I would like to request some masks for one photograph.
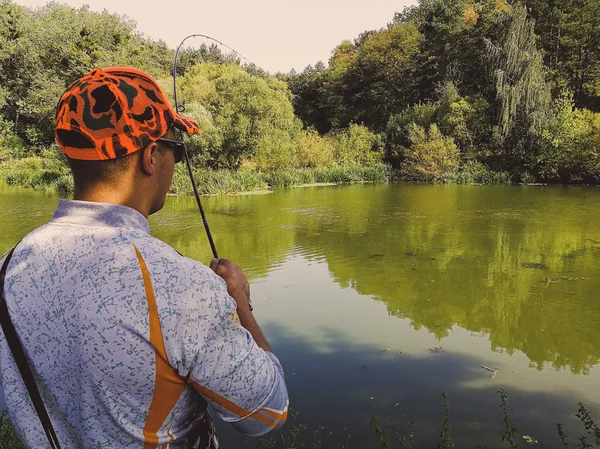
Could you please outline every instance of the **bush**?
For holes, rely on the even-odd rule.
[[[444,136],[439,130],[436,124],[431,125],[428,132],[423,128],[413,123],[409,130],[409,138],[411,145],[408,151],[404,162],[403,167],[407,172],[411,172],[436,179],[441,179],[445,174],[449,173],[456,172],[459,166],[459,154],[458,149],[452,138]]]
[[[437,106],[432,104],[416,104],[406,109],[399,114],[391,116],[386,128],[385,141],[385,160],[396,168],[400,167],[406,155],[406,152],[411,143],[409,137],[409,129],[413,123],[426,129],[433,123],[437,110]]]
[[[335,141],[328,137],[322,137],[314,130],[308,130],[299,132],[297,139],[297,158],[298,166],[302,168],[319,168],[334,165]]]
[[[346,166],[356,165],[359,166],[370,166],[382,163],[383,159],[383,148],[381,138],[362,125],[351,124],[348,129],[335,134],[336,145],[334,152],[334,159],[339,165]]]
[[[488,167],[480,162],[472,161],[467,161],[458,172],[447,173],[442,177],[441,181],[448,183],[467,184],[513,184],[513,178],[508,172],[502,171],[493,171]]]
[[[211,115],[206,108],[199,104],[195,103],[186,105],[185,115],[195,120],[198,124],[201,131],[199,134],[186,136],[186,144],[193,166],[202,167],[212,166],[211,151],[222,147],[223,143],[223,136],[220,130],[216,126]],[[213,164],[213,168],[218,168]]]
[[[541,147],[538,170],[541,178],[550,181],[577,182],[598,182],[600,178],[600,114],[585,110],[575,109],[571,95],[566,94],[555,101],[550,126],[541,133]]]
[[[0,162],[19,156],[23,153],[23,141],[13,132],[14,128],[14,124],[6,119],[0,114]],[[0,108],[4,103],[4,96],[7,92],[0,87]]]
[[[440,91],[440,97],[437,103],[438,109],[436,115],[436,120],[444,134],[454,139],[462,154],[473,159],[480,148],[478,148],[485,139],[486,129],[488,124],[486,114],[489,106],[485,99],[480,95],[468,97],[461,97],[453,83],[446,83]]]
[[[262,133],[257,140],[254,161],[259,170],[269,171],[294,169],[298,166],[296,150],[295,144],[292,140],[290,133],[284,130],[273,128]]]
[[[67,178],[71,177],[69,168],[65,163],[63,158],[56,152],[56,148],[50,147],[42,153],[42,156],[28,157],[19,157],[13,154],[10,158],[4,160],[0,160],[0,180],[7,184],[45,190],[52,192],[65,194],[73,191],[73,182]]]

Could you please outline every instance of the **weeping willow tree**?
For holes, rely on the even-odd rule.
[[[507,15],[506,29],[497,45],[488,40],[488,66],[490,70],[492,88],[495,92],[497,104],[497,138],[500,144],[520,159],[516,153],[524,152],[531,156],[535,150],[533,142],[547,123],[551,107],[551,89],[546,80],[546,69],[544,65],[542,53],[537,48],[533,21],[528,18],[526,7],[517,4]]]

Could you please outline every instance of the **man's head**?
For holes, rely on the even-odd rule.
[[[177,143],[176,128],[191,134],[199,132],[197,124],[174,111],[159,85],[147,74],[136,69],[115,67],[104,69],[96,69],[70,85],[58,104],[55,135],[58,143],[68,158],[75,182],[76,198],[107,198],[123,204],[134,204],[149,214],[154,213],[162,207],[172,179],[175,161],[183,156],[182,145]]]

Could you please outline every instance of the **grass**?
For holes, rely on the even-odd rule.
[[[267,172],[243,170],[239,171],[195,169],[194,174],[200,194],[207,195],[224,195],[250,191],[273,190],[303,185],[330,183],[338,184],[347,183],[361,183],[368,182],[375,183],[399,181],[410,182],[465,184],[515,184],[533,182],[534,178],[527,174],[515,174],[492,171],[480,163],[466,163],[459,171],[446,174],[439,179],[404,170],[394,171],[390,166],[383,164],[371,166],[335,166],[323,168],[309,168]],[[0,160],[0,182],[11,185],[62,194],[71,194],[74,188],[69,169],[61,159],[51,155],[50,157],[31,157]],[[180,163],[176,168],[170,191],[171,194],[184,195],[192,193],[192,188],[186,166]]]
[[[30,157],[5,160],[0,163],[0,181],[6,184],[39,190],[43,190],[56,193],[71,193],[73,189],[73,182],[68,167],[61,161],[57,159],[37,157]]]
[[[246,447],[261,449],[322,449],[329,448],[352,449],[352,435],[348,434],[343,443],[333,446],[328,440],[332,434],[323,427],[311,430],[304,424],[298,422],[298,414],[292,414],[284,432],[275,436],[269,435],[255,439],[247,438]],[[402,416],[402,423],[389,418],[372,417],[369,426],[372,432],[371,441],[377,447],[382,449],[401,448],[413,448],[412,442],[415,436],[414,428],[416,420],[405,422],[407,416]],[[571,447],[575,449],[600,449],[600,427],[585,405],[580,402],[575,416],[584,427],[573,443],[565,432],[563,424],[556,423],[557,435],[556,443],[565,448]],[[534,445],[539,443],[532,436],[524,435],[520,427],[514,424],[510,415],[511,409],[508,404],[509,400],[504,390],[498,390],[499,405],[503,418],[498,437],[504,447],[511,449],[520,449],[525,442]],[[446,394],[442,393],[443,414],[437,440],[431,444],[437,449],[456,449],[452,438],[452,420],[450,412],[450,403]],[[6,411],[0,413],[0,449],[25,449],[12,427]],[[473,444],[479,449],[488,449],[485,439],[480,435],[480,423],[476,420],[473,424]]]
[[[368,167],[346,166],[338,166],[316,169],[299,169],[284,171],[265,172],[255,171],[238,171],[195,169],[194,174],[199,192],[205,195],[223,195],[251,191],[280,189],[301,185],[320,183],[336,183],[387,182],[393,178],[393,172],[389,166],[382,164]],[[28,157],[0,161],[0,182],[10,185],[62,194],[72,193],[74,186],[68,167],[59,159],[36,157]],[[170,193],[178,195],[185,195],[193,192],[186,166],[181,164],[176,167]]]
[[[257,439],[247,439],[246,446],[258,449],[319,449],[334,448],[347,449],[358,448],[358,445],[352,445],[352,435],[347,435],[342,443],[332,444],[328,439],[333,434],[322,427],[312,430],[303,424],[297,424],[298,415],[293,415],[285,432],[277,436],[270,435]],[[416,420],[407,420],[407,416],[402,416],[400,421],[387,417],[373,417],[370,422],[371,436],[369,447],[382,449],[403,448],[413,449]],[[579,403],[575,416],[583,427],[578,436],[571,440],[567,435],[562,424],[557,423],[556,445],[564,448],[585,449],[600,449],[600,428],[584,403]],[[526,446],[540,444],[534,437],[524,434],[521,428],[514,424],[510,414],[512,410],[508,405],[509,400],[504,390],[498,390],[499,406],[503,418],[494,447],[499,443],[504,447],[510,449],[521,449]],[[455,444],[452,438],[452,422],[450,403],[446,394],[442,392],[443,413],[436,440],[427,445],[438,449],[455,449]],[[480,423],[476,420],[473,424],[472,446],[478,449],[490,449],[481,433]],[[553,447],[552,441],[545,441],[544,447]]]
[[[14,430],[8,417],[8,413],[5,411],[0,412],[0,449],[25,449],[25,447],[22,443]]]
[[[260,190],[273,190],[308,184],[331,183],[389,182],[392,178],[393,172],[387,165],[379,165],[370,167],[359,167],[353,166],[341,167],[337,166],[328,168],[314,169],[299,169],[284,171],[265,172],[253,171],[243,171],[235,172],[222,170],[218,171],[200,169],[193,171],[200,194],[219,195]],[[186,166],[178,166],[175,173],[171,190],[172,194],[186,194],[192,191]]]

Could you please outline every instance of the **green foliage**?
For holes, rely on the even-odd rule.
[[[404,447],[412,449],[410,441],[414,435],[413,428],[416,421],[412,421],[402,426],[390,417],[386,417],[383,423],[376,416],[371,419],[369,426],[375,435],[380,448],[383,449],[392,449],[392,443],[398,443],[398,447],[404,448]]]
[[[321,61],[314,66],[309,65],[302,73],[298,74],[293,71],[287,76],[282,77],[286,80],[293,95],[293,104],[296,115],[301,118],[305,126],[313,128],[322,134],[329,132],[331,128],[331,122],[328,109],[329,109],[328,95],[326,95],[323,73],[327,69]]]
[[[256,165],[257,169],[265,171],[283,170],[296,168],[298,164],[295,152],[295,144],[290,133],[280,129],[268,129],[258,137],[256,153],[253,158]]]
[[[307,126],[313,126],[322,133],[338,128],[345,128],[354,123],[363,123],[371,129],[378,131],[383,130],[391,114],[405,108],[417,99],[414,73],[416,60],[421,42],[421,36],[413,24],[390,24],[388,27],[361,35],[355,42],[345,41],[334,49],[327,69],[309,67],[301,74],[288,76],[291,89],[295,96],[295,104],[296,112]]]
[[[303,185],[328,183],[389,182],[392,178],[393,174],[389,166],[382,165],[368,167],[352,166],[340,166],[260,172],[256,171],[239,171],[200,169],[193,171],[200,194],[231,194],[242,192],[276,189]],[[193,193],[186,167],[180,164],[176,169],[170,191],[171,194],[183,195]]]
[[[576,416],[584,426],[585,431],[587,435],[582,435],[579,439],[580,443],[577,448],[587,449],[588,448],[594,449],[595,448],[600,448],[600,426],[598,426],[586,406],[581,401],[578,405],[578,411]],[[594,444],[588,442],[588,438],[591,438]]]
[[[133,22],[123,17],[106,12],[100,13],[91,12],[87,6],[78,9],[52,2],[43,7],[32,10],[6,0],[1,0],[0,5],[0,93],[0,113],[20,138],[29,145],[41,148],[52,143],[55,107],[63,91],[68,84],[94,67],[113,65],[133,65],[159,77],[169,72],[172,51],[162,43],[156,43],[137,34]]]
[[[565,449],[568,449],[569,445],[568,444],[568,437],[564,429],[564,425],[560,423],[556,423],[557,431],[557,436],[562,445]]]
[[[416,104],[391,117],[387,126],[385,138],[385,160],[397,168],[403,162],[411,143],[409,134],[414,124],[427,130],[434,123],[438,126],[443,134],[453,138],[464,159],[474,159],[478,157],[483,157],[486,153],[483,146],[485,140],[488,103],[479,95],[465,98],[461,96],[453,83],[449,82],[438,88],[439,99],[434,103]]]
[[[501,389],[497,392],[500,397],[500,408],[503,414],[503,427],[500,433],[502,442],[507,442],[509,449],[517,449],[522,448],[516,442],[519,437],[523,434],[522,430],[513,423],[509,413],[508,398],[504,390]]]
[[[439,437],[435,445],[436,449],[454,449],[455,446],[451,438],[451,431],[452,427],[450,417],[450,405],[445,392],[441,394],[444,404],[444,416],[441,425],[439,433]]]
[[[385,159],[396,168],[400,167],[406,156],[406,152],[410,145],[409,132],[412,126],[415,125],[428,129],[434,122],[437,111],[437,107],[432,104],[415,104],[399,114],[391,116],[387,126],[385,138]]]
[[[536,32],[540,39],[540,43],[544,50],[544,60],[549,70],[549,74],[555,88],[555,93],[559,95],[562,90],[567,89],[574,93],[575,104],[579,108],[587,107],[597,111],[600,106],[600,94],[598,78],[600,74],[600,1],[596,0],[579,1],[575,0],[563,0],[556,2],[549,0],[525,0],[524,2],[536,23]]]
[[[600,145],[600,114],[589,111],[574,108],[574,103],[571,95],[564,95],[555,101],[552,115],[549,125],[542,133],[542,139],[538,170],[542,179],[551,181],[574,182],[592,182],[600,178],[600,156],[598,152]]]
[[[36,189],[45,190],[57,193],[64,193],[71,192],[73,188],[73,184],[69,170],[63,160],[57,157],[55,151],[50,150],[45,151],[43,155],[38,157],[11,158],[0,163],[0,180],[6,184],[26,187]]]
[[[0,162],[1,162],[18,157],[24,154],[24,148],[23,141],[15,134],[10,129],[10,125],[0,117]]]
[[[201,133],[188,139],[192,163],[197,169],[283,171],[341,166],[375,166],[384,161],[413,179],[438,179],[448,182],[600,182],[600,125],[597,113],[600,109],[600,0],[554,2],[549,0],[524,0],[524,6],[504,0],[424,0],[398,14],[385,28],[367,31],[336,46],[327,65],[320,62],[300,73],[272,76],[255,66],[241,67],[239,58],[223,53],[216,45],[187,48],[181,53],[178,68],[181,101],[188,115],[199,121]],[[140,34],[132,20],[109,12],[94,13],[88,7],[74,8],[52,2],[34,10],[6,0],[0,0],[0,164],[27,157],[39,157],[53,141],[54,106],[67,84],[96,66],[133,65],[156,76],[170,96],[173,50]],[[38,186],[41,181],[23,173],[6,177]],[[61,182],[59,189],[69,189],[69,182]],[[184,180],[174,190],[186,190]]]
[[[351,165],[360,166],[372,166],[382,163],[383,153],[383,146],[379,136],[369,131],[365,126],[353,124],[347,129],[335,135],[337,143],[334,152],[334,158],[337,163],[343,166]]]
[[[484,437],[480,434],[481,428],[480,424],[478,420],[475,420],[473,424],[473,430],[476,432],[477,436],[477,444],[476,449],[489,449],[489,448],[485,442],[485,441]]]
[[[294,139],[300,127],[298,120],[294,117],[290,93],[285,82],[272,77],[268,78],[253,76],[237,65],[224,65],[211,62],[194,66],[187,71],[180,83],[183,102],[190,106],[189,115],[207,125],[209,137],[194,141],[197,151],[208,155],[208,166],[215,168],[239,169],[245,159],[256,159],[261,169],[294,168]]]
[[[403,168],[407,171],[433,178],[434,179],[441,179],[445,174],[454,172],[458,169],[459,163],[459,152],[457,147],[452,138],[443,135],[436,124],[432,124],[428,131],[417,125],[413,124],[409,130],[409,138],[411,145],[406,154],[406,158],[403,164]]]
[[[313,126],[322,133],[362,122],[372,130],[385,132],[385,160],[396,168],[402,166],[410,145],[409,130],[413,123],[427,130],[434,122],[445,136],[452,137],[461,152],[461,162],[476,161],[500,173],[509,173],[515,181],[544,180],[574,182],[599,182],[594,154],[598,152],[593,115],[581,109],[577,112],[576,127],[571,130],[557,122],[560,104],[553,104],[565,89],[572,93],[575,106],[600,110],[600,0],[553,2],[546,0],[525,0],[526,7],[501,0],[421,0],[419,4],[396,14],[393,24],[384,29],[362,33],[353,42],[345,41],[335,48],[328,67],[309,67],[301,74],[291,73],[287,78],[294,97],[294,107],[306,126]],[[588,153],[564,137],[577,130],[579,135],[574,142],[585,141]],[[399,52],[398,45],[405,45],[405,50]],[[558,150],[558,142],[567,142]]]
[[[297,138],[298,139],[297,160],[298,166],[306,168],[319,168],[331,166],[334,162],[334,154],[337,150],[335,140],[326,136],[321,136],[314,130],[301,131]]]
[[[447,173],[442,177],[441,181],[448,183],[465,184],[513,184],[515,181],[509,172],[503,171],[494,171],[482,163],[475,161],[465,161],[458,172]]]
[[[21,449],[25,449],[25,447],[17,436],[8,416],[8,412],[3,410],[0,414],[0,448]]]
[[[440,89],[436,115],[440,128],[444,134],[453,137],[462,154],[467,158],[483,157],[485,153],[481,148],[485,143],[487,119],[487,114],[489,106],[486,100],[479,94],[466,98],[461,96],[453,83],[448,82]]]
[[[550,90],[545,80],[545,68],[542,61],[542,54],[537,48],[533,22],[528,18],[526,9],[521,6],[516,6],[498,47],[488,41],[488,48],[490,52],[490,66],[495,84],[496,95],[499,102],[499,124],[503,138],[507,138],[513,130],[523,122],[523,126],[527,129],[538,130],[543,126],[550,106]]]

